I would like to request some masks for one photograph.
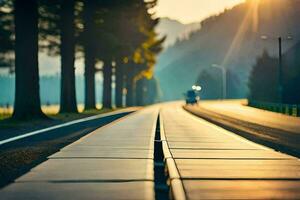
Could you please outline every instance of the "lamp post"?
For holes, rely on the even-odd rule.
[[[215,68],[220,69],[222,72],[222,87],[223,99],[226,99],[227,95],[227,73],[226,68],[223,67],[223,66],[216,64],[212,64],[211,66]]]
[[[279,55],[278,72],[278,99],[279,103],[283,103],[283,72],[282,55],[282,42],[283,38],[280,36],[276,39],[278,39],[278,51]],[[267,40],[269,37],[265,35],[262,35],[261,38],[263,40]],[[292,37],[290,36],[288,36],[284,39],[288,40],[292,40]],[[273,39],[275,38],[270,38]]]

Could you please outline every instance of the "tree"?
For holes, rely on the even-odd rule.
[[[136,83],[136,105],[139,106],[149,105],[154,103],[158,101],[159,95],[159,86],[157,80],[153,77],[150,79],[148,79],[144,77],[144,78],[139,79]]]
[[[10,72],[14,71],[13,67],[14,49],[14,27],[13,10],[13,6],[11,1],[6,0],[2,0],[1,2],[0,0],[0,28],[1,26],[0,33],[0,68],[10,68]]]
[[[300,56],[299,58],[300,52],[300,42],[298,42],[298,43],[291,47],[288,51],[284,53],[283,58],[283,102],[289,104],[300,104],[300,87],[294,87],[300,85]]]
[[[132,56],[132,60],[134,64],[134,68],[127,74],[126,79],[126,85],[127,91],[126,102],[128,106],[134,105],[136,84],[137,81],[143,78],[152,79],[153,73],[153,69],[155,65],[156,61],[156,57],[158,53],[162,50],[162,44],[166,38],[159,38],[155,31],[155,27],[156,27],[160,19],[152,17],[154,16],[147,11],[152,8],[156,5],[157,1],[155,0],[151,1],[143,2],[145,1],[140,1],[138,13],[140,15],[136,16],[138,28],[141,31],[136,35],[139,35],[138,45]]]
[[[253,100],[260,101],[274,102],[278,102],[279,98],[278,93],[278,59],[270,57],[267,51],[264,51],[261,57],[258,57],[255,65],[253,66],[251,74],[249,80],[249,85],[250,93],[249,98]]]
[[[118,17],[114,15],[115,13],[113,8],[117,5],[115,1],[102,1],[96,5],[95,15],[95,35],[94,39],[95,39],[94,43],[96,43],[96,58],[103,61],[102,73],[103,75],[103,83],[102,104],[102,108],[112,108],[112,65],[114,58],[114,52],[116,52],[118,48],[118,41],[116,37],[116,30],[114,25],[117,23]]]
[[[124,3],[119,6],[117,11],[118,15],[119,15],[117,36],[116,36],[119,40],[119,47],[116,56],[115,82],[116,89],[115,96],[116,106],[119,107],[123,106],[123,91],[125,87],[126,77],[130,77],[130,73],[132,74],[134,70],[134,66],[129,66],[128,63],[129,59],[131,59],[135,51],[141,44],[141,43],[147,39],[147,36],[141,32],[140,21],[139,23],[140,11],[144,5],[143,1],[137,0],[133,0],[124,4]],[[131,94],[131,90],[129,88],[129,94]]]
[[[38,5],[36,0],[29,0],[25,1],[21,0],[15,0],[14,3],[15,36],[15,70],[16,80],[15,101],[13,117],[16,119],[28,119],[45,117],[41,110],[41,107],[39,91],[39,82],[38,59]]]
[[[77,108],[75,86],[75,69],[74,65],[75,59],[75,14],[74,16],[75,8],[75,0],[61,0],[61,6],[60,14],[61,20],[60,27],[61,33],[60,37],[61,37],[60,51],[61,55],[61,95],[60,108],[60,112],[78,112]]]
[[[110,59],[106,59],[104,60],[103,71],[102,69],[103,75],[103,95],[102,104],[103,108],[112,108],[112,62]]]
[[[94,109],[96,108],[95,93],[95,67],[96,59],[95,50],[96,48],[94,44],[95,44],[95,23],[94,24],[95,10],[96,6],[94,1],[86,0],[84,0],[83,19],[84,23],[83,42],[84,49],[85,63],[85,109]]]
[[[44,0],[39,0],[40,5],[39,8],[39,12],[40,16],[39,20],[40,38],[40,49],[47,51],[48,55],[53,56],[60,56],[61,60],[61,84],[60,107],[60,112],[77,112],[76,92],[75,83],[75,68],[74,66],[76,49],[76,45],[79,33],[78,23],[79,25],[81,23],[79,14],[77,14],[81,12],[82,7],[79,1],[71,0],[54,0],[50,1]]]
[[[200,85],[202,87],[201,94],[201,99],[217,99],[221,97],[222,95],[222,82],[220,78],[216,78],[216,74],[212,73],[211,71],[206,69],[206,70],[201,71],[201,72],[196,82],[196,85]]]

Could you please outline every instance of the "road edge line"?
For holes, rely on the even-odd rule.
[[[0,146],[5,144],[19,140],[25,138],[43,133],[49,131],[69,126],[80,123],[85,122],[92,120],[99,119],[101,118],[124,113],[136,112],[138,110],[126,111],[126,109],[123,109],[123,112],[122,110],[114,111],[108,113],[100,114],[84,118],[71,121],[60,124],[45,128],[41,129],[26,133],[6,139],[0,141]]]

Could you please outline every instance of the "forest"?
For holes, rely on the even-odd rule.
[[[265,50],[270,56],[278,59],[278,37],[286,38],[291,37],[291,40],[282,40],[282,53],[287,55],[288,50],[300,48],[296,46],[300,39],[300,29],[299,22],[300,14],[299,10],[300,6],[300,1],[296,0],[264,0],[255,5],[255,0],[248,0],[243,3],[237,5],[220,13],[210,17],[200,22],[201,28],[190,35],[190,37],[179,41],[174,45],[167,48],[159,55],[156,70],[156,76],[159,80],[161,89],[163,94],[162,99],[167,100],[181,99],[183,97],[182,92],[188,89],[194,84],[199,81],[199,77],[206,77],[201,81],[202,85],[206,79],[216,79],[216,81],[206,82],[202,91],[202,98],[217,99],[221,98],[220,87],[220,83],[221,75],[219,70],[215,70],[212,66],[214,64],[220,65],[227,69],[228,73],[228,98],[246,98],[250,96],[249,79],[251,75],[253,67],[256,63],[256,59],[262,55]],[[283,64],[283,68],[292,68],[298,65]],[[261,36],[267,36],[268,39],[263,40]],[[275,65],[273,69],[277,69],[278,64]],[[297,74],[294,69],[294,76]],[[294,56],[294,60],[298,58]],[[181,81],[177,81],[179,77]]]
[[[156,0],[145,1],[139,0],[55,0],[51,1],[43,0],[0,0],[0,68],[9,68],[10,73],[15,75],[15,89],[13,119],[46,118],[41,109],[38,56],[41,51],[51,56],[60,56],[60,62],[60,113],[77,113],[75,60],[80,58],[84,58],[84,104],[85,110],[96,109],[96,83],[95,76],[99,71],[102,75],[102,109],[106,108],[152,104],[159,92],[156,80],[153,75],[153,69],[157,59],[157,55],[161,52],[165,37],[159,37],[154,30],[159,21],[151,11],[157,4]]]

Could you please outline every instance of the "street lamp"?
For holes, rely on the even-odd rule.
[[[287,40],[291,40],[293,39],[292,36],[287,36],[286,38],[282,38],[280,35],[277,39],[278,39],[278,45],[279,49],[278,54],[279,52],[279,57],[278,74],[278,91],[279,103],[283,103],[283,75],[282,58],[282,41],[283,39]],[[261,38],[263,40],[267,40],[269,37],[265,35],[262,35]],[[274,39],[276,38],[272,38],[270,39]]]
[[[220,69],[222,72],[222,87],[223,99],[226,99],[227,95],[227,76],[226,78],[227,74],[226,76],[227,73],[226,68],[223,67],[223,66],[216,64],[212,64],[211,66],[215,68]]]

